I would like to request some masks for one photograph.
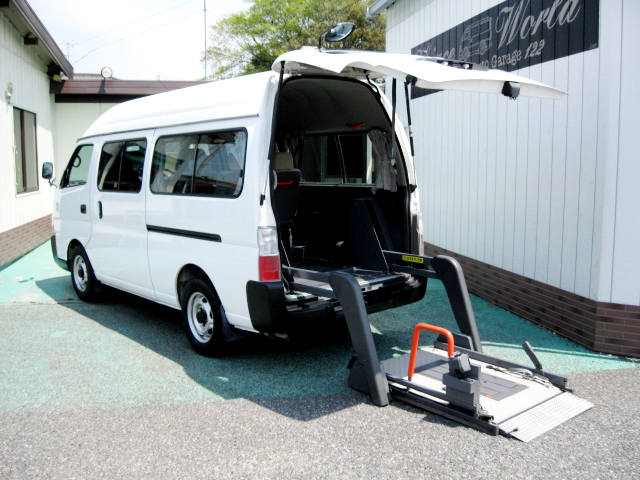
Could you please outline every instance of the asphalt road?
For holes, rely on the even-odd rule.
[[[545,368],[567,375],[577,395],[594,403],[594,408],[529,443],[488,435],[396,402],[385,408],[374,407],[367,397],[347,388],[345,367],[353,351],[345,332],[312,332],[288,343],[256,338],[243,344],[229,357],[211,360],[193,353],[181,329],[179,312],[124,294],[110,293],[99,304],[85,304],[74,298],[66,275],[38,264],[31,275],[27,262],[0,270],[0,479],[49,478],[259,479],[264,478],[431,478],[640,479],[640,370],[636,361],[588,352],[580,347],[474,298],[481,335],[489,352],[525,362],[518,343],[533,336]],[[416,316],[433,315],[446,324],[446,296],[436,283],[431,286],[427,301],[371,317],[381,359],[406,351]]]

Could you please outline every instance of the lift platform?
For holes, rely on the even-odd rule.
[[[446,256],[426,257],[381,250],[387,267],[381,272],[353,269],[323,272],[289,268],[288,273],[294,280],[292,287],[297,291],[337,300],[342,307],[356,355],[350,360],[348,382],[351,387],[371,396],[374,404],[384,406],[395,399],[494,435],[501,434],[527,442],[591,408],[593,404],[572,394],[564,377],[544,371],[531,346],[526,341],[523,346],[534,366],[525,366],[487,355],[483,351],[462,269],[456,260]],[[451,332],[443,328],[423,323],[415,325],[410,353],[382,361],[378,358],[362,292],[385,282],[392,282],[405,275],[427,278],[437,278],[443,282],[460,332]],[[425,330],[441,334],[432,347],[419,348],[420,333]]]

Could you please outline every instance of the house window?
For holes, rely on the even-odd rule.
[[[14,107],[14,140],[15,172],[16,190],[18,194],[30,192],[38,190],[38,177],[37,173],[38,169],[36,143],[36,114]]]

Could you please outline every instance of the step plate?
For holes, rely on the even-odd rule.
[[[545,433],[572,418],[592,408],[593,404],[569,393],[565,392],[500,424],[499,427],[502,433],[513,437],[524,442],[528,442]]]

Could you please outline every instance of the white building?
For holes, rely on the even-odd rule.
[[[98,116],[112,106],[125,100],[193,85],[200,82],[167,82],[106,80],[97,75],[86,78],[74,78],[73,68],[25,0],[0,0],[0,173],[0,268],[48,240],[51,235],[51,216],[53,205],[54,188],[40,177],[43,162],[53,162],[59,179],[73,150],[76,140]]]
[[[40,244],[50,232],[50,225],[54,188],[40,178],[39,166],[48,161],[53,161],[54,142],[55,104],[49,92],[50,78],[72,77],[73,68],[25,1],[16,0],[0,1],[0,169],[3,173],[0,177],[0,266]]]
[[[387,10],[387,51],[461,59],[511,71],[566,91],[569,95],[558,101],[521,98],[513,102],[502,96],[465,93],[413,91],[412,114],[427,252],[453,252],[463,265],[471,291],[592,349],[640,357],[640,170],[640,134],[640,91],[636,85],[640,70],[635,54],[640,44],[640,3],[635,0],[414,0],[378,0],[367,10],[370,16]]]

